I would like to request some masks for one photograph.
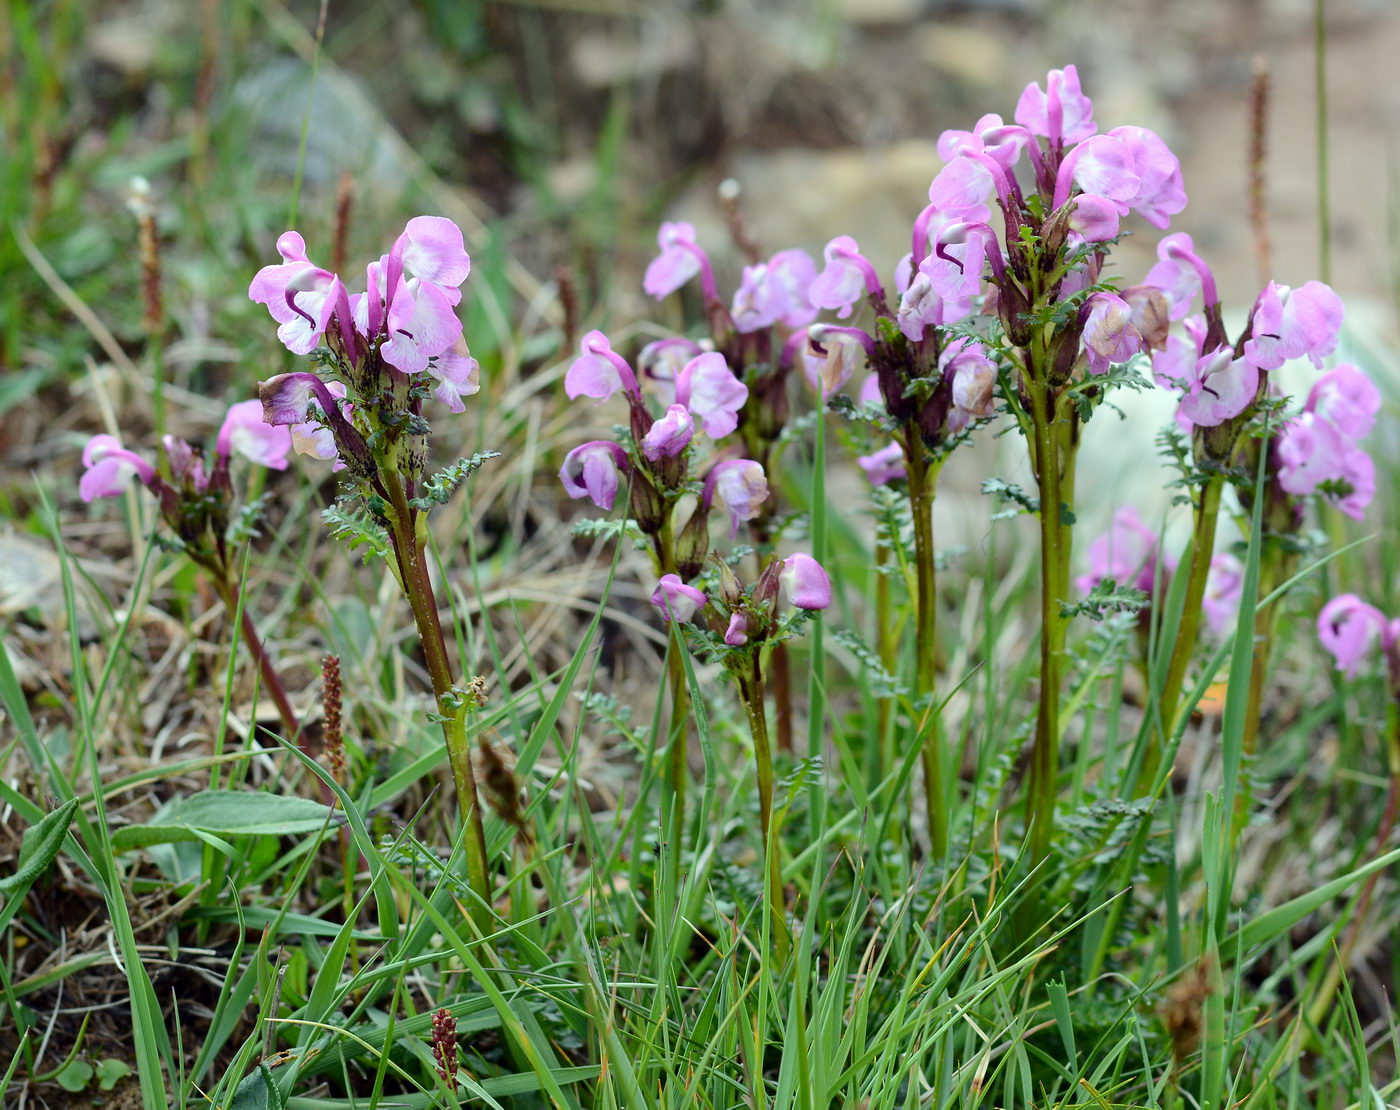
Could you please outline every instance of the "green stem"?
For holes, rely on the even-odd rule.
[[[686,648],[679,628],[673,622],[670,626],[671,637],[667,660],[671,711],[668,724],[667,766],[671,808],[669,852],[674,875],[678,880],[683,843],[686,805],[686,791],[689,776],[688,759],[688,722],[690,702],[682,653]]]
[[[1162,740],[1164,745],[1174,734],[1178,721],[1179,705],[1188,665],[1197,645],[1205,594],[1212,562],[1224,481],[1223,475],[1215,474],[1210,477],[1195,506],[1190,566],[1183,609],[1158,705],[1161,723],[1165,731]],[[1161,745],[1148,746],[1139,786],[1150,785],[1160,764]]]
[[[687,789],[689,776],[688,757],[688,727],[690,699],[682,653],[687,649],[680,628],[673,622],[669,622],[670,642],[667,658],[667,668],[670,703],[667,746],[668,788],[670,796],[670,833],[668,843],[668,859],[674,881],[678,881],[684,834]],[[677,573],[673,523],[668,513],[661,530],[653,536],[653,554],[660,574]]]
[[[1275,604],[1255,609],[1253,630],[1255,648],[1251,665],[1242,737],[1242,754],[1248,764],[1257,750],[1263,690],[1270,662],[1280,606]],[[1261,555],[1259,597],[1269,596],[1289,576],[1291,558],[1275,539],[1265,536],[1262,541],[1266,545]],[[1231,830],[1232,847],[1237,842],[1247,822],[1252,805],[1251,776],[1245,772],[1240,777]]]
[[[897,666],[898,643],[892,607],[890,576],[881,571],[891,563],[892,553],[888,544],[878,540],[874,552],[876,568],[875,598],[876,643],[878,656],[887,673],[895,674]],[[876,764],[869,779],[870,788],[874,788],[893,766],[892,738],[895,700],[886,696],[877,702],[877,729]]]
[[[489,923],[490,885],[487,870],[487,854],[481,806],[471,759],[471,748],[466,726],[467,707],[455,687],[451,665],[423,550],[417,536],[418,517],[409,504],[400,478],[392,472],[381,476],[393,510],[392,535],[404,592],[413,613],[433,689],[454,780],[461,822],[466,828],[465,846],[469,883],[481,902],[472,908],[475,921],[484,927]]]
[[[1041,569],[1041,683],[1027,798],[1027,820],[1033,864],[1047,857],[1053,829],[1060,736],[1059,701],[1067,622],[1059,610],[1068,576],[1069,537],[1065,511],[1068,506],[1062,487],[1061,439],[1057,427],[1055,401],[1046,383],[1034,380],[1029,384],[1035,449],[1035,468],[1040,497]]]
[[[908,434],[920,457],[908,459],[909,490],[913,526],[916,590],[915,619],[916,656],[915,690],[917,702],[923,706],[921,756],[931,853],[939,859],[946,854],[948,843],[948,819],[939,746],[940,732],[934,706],[937,676],[937,577],[932,514],[939,463],[927,460],[917,428],[911,428]]]
[[[760,809],[760,821],[765,868],[765,900],[771,923],[775,955],[780,966],[786,962],[790,945],[785,909],[785,898],[781,874],[781,845],[779,835],[779,823],[774,812],[774,775],[764,702],[763,677],[756,651],[753,655],[749,675],[740,681],[741,698],[744,702],[753,741]]]
[[[774,646],[770,664],[772,679],[771,685],[776,721],[776,737],[778,750],[789,753],[793,751],[791,676],[790,654],[786,643],[780,643]]]

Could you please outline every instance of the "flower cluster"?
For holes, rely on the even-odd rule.
[[[1317,621],[1318,636],[1322,645],[1334,659],[1337,669],[1347,677],[1354,677],[1368,657],[1379,647],[1385,656],[1395,685],[1400,689],[1400,618],[1389,619],[1379,610],[1353,594],[1348,593],[1334,597],[1322,608]]]
[[[236,455],[269,469],[286,470],[293,441],[288,429],[270,425],[262,419],[262,405],[256,399],[231,405],[216,436],[212,460],[207,460],[203,449],[168,434],[161,439],[165,471],[138,453],[125,448],[116,437],[105,433],[91,437],[82,454],[84,472],[79,482],[79,494],[85,502],[121,495],[135,477],[151,491],[169,528],[197,561],[223,567],[233,493],[230,477],[230,461]]]
[[[202,450],[177,437],[167,435],[161,440],[171,474],[181,486],[200,496],[213,489],[226,490],[229,461],[234,454],[271,469],[286,470],[292,445],[289,431],[263,422],[260,402],[248,401],[231,405],[217,434],[213,465],[206,469]],[[123,447],[115,435],[101,434],[91,437],[81,456],[85,470],[79,482],[79,494],[85,502],[121,494],[134,476],[158,493],[165,483],[150,461]]]
[[[1240,338],[1232,344],[1225,335],[1214,277],[1185,232],[1164,237],[1158,248],[1159,260],[1144,281],[1165,296],[1171,320],[1180,320],[1183,334],[1172,334],[1153,358],[1153,372],[1159,384],[1180,392],[1178,423],[1187,430],[1203,429],[1197,455],[1225,463],[1239,446],[1238,430],[1258,409],[1262,400],[1282,398],[1268,376],[1293,360],[1307,359],[1318,369],[1336,349],[1344,310],[1341,298],[1326,284],[1312,280],[1295,289],[1271,281],[1257,297]],[[1341,364],[1324,373],[1313,386],[1301,413],[1285,421],[1274,437],[1274,467],[1281,490],[1298,498],[1320,492],[1334,499],[1340,510],[1360,520],[1374,493],[1374,466],[1357,442],[1371,431],[1379,406],[1379,393],[1363,372],[1352,364]],[[1203,313],[1190,314],[1197,297],[1201,297]]]
[[[461,460],[426,478],[429,427],[422,408],[430,396],[454,412],[464,412],[463,398],[479,391],[479,366],[466,347],[457,310],[471,265],[460,229],[449,218],[420,216],[410,219],[387,253],[366,266],[363,292],[350,293],[342,277],[311,262],[301,235],[289,230],[276,243],[282,261],[259,269],[249,287],[249,298],[267,307],[284,345],[296,355],[314,354],[319,370],[284,373],[260,383],[259,394],[266,423],[285,428],[294,451],[336,461],[350,479],[345,494],[360,498],[369,515],[336,507],[325,513],[342,533],[384,558],[413,614],[452,771],[458,807],[464,826],[468,877],[478,902],[471,912],[480,919],[491,898],[486,841],[465,715],[479,704],[469,690],[458,688],[429,569],[427,513],[443,503],[490,453]]]
[[[622,441],[592,440],[568,451],[560,471],[560,479],[570,498],[587,498],[603,510],[611,510],[624,478],[631,482],[630,512],[641,531],[652,538],[659,565],[663,570],[675,564],[688,578],[697,574],[709,551],[707,517],[716,500],[729,516],[731,539],[743,522],[754,519],[769,494],[764,468],[756,460],[730,457],[722,441],[734,431],[750,391],[731,371],[723,355],[683,340],[661,340],[641,351],[642,378],[599,330],[583,336],[580,353],[566,372],[565,391],[572,400],[585,396],[601,403],[621,393],[629,406],[630,432]],[[671,517],[684,493],[698,493],[697,504],[676,545]],[[692,462],[702,458],[701,445],[707,440],[718,449],[705,465],[703,484],[689,483]],[[665,408],[655,416],[642,386]]]
[[[1165,595],[1178,568],[1178,557],[1164,549],[1158,534],[1145,523],[1136,509],[1129,505],[1115,513],[1109,530],[1092,541],[1088,549],[1089,571],[1077,578],[1075,584],[1080,593],[1088,595],[1101,583],[1107,581],[1141,591],[1151,599]],[[1222,551],[1213,555],[1207,576],[1202,609],[1211,630],[1219,636],[1229,627],[1238,609],[1244,568],[1234,555]]]
[[[776,608],[778,592],[796,609],[808,612],[820,611],[830,606],[832,595],[830,580],[822,566],[808,554],[798,553],[770,561],[755,584],[744,588],[728,565],[720,561],[719,603],[713,603],[702,590],[685,583],[675,574],[662,575],[650,600],[668,622],[689,623],[699,612],[705,616],[713,631],[731,648],[756,647],[777,637],[780,629]]]
[[[839,338],[840,329],[811,327],[819,312],[817,267],[809,254],[799,249],[782,249],[765,260],[740,233],[735,236],[750,254],[740,282],[728,302],[722,299],[708,254],[697,241],[690,223],[663,223],[658,236],[659,254],[648,264],[643,283],[645,291],[659,300],[676,294],[698,276],[710,334],[700,343],[680,336],[663,339],[646,347],[639,356],[641,371],[665,391],[678,387],[684,365],[703,353],[721,359],[747,391],[748,402],[729,431],[737,431],[744,455],[768,471],[775,464],[790,413],[789,378],[797,367],[825,401],[865,362],[860,344]],[[767,500],[753,519],[754,540],[762,550],[770,547],[773,539],[768,523],[777,510],[774,501]],[[688,404],[683,394],[672,399]]]
[[[268,423],[292,427],[294,450],[319,458],[336,458],[364,483],[385,463],[411,477],[421,470],[425,454],[421,401],[429,394],[453,412],[464,412],[463,398],[479,390],[479,367],[466,348],[456,310],[471,265],[459,227],[444,217],[422,216],[411,218],[389,252],[367,266],[364,292],[350,293],[341,277],[311,262],[301,235],[288,230],[276,243],[283,261],[261,268],[250,283],[249,298],[266,306],[287,349],[302,356],[324,346],[332,373],[326,377],[308,372],[281,374],[260,384],[260,395]]]

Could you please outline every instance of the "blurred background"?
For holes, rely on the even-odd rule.
[[[1175,222],[1217,270],[1229,320],[1240,321],[1265,278],[1248,217],[1249,86],[1255,65],[1269,72],[1265,193],[1274,278],[1291,284],[1326,276],[1349,304],[1345,351],[1382,381],[1393,380],[1400,258],[1400,197],[1395,139],[1400,118],[1400,7],[1387,0],[1330,0],[1319,24],[1313,0],[812,0],[657,0],[427,0],[282,3],[278,0],[10,0],[0,27],[0,125],[6,154],[0,191],[0,509],[17,518],[33,508],[30,474],[58,471],[56,487],[72,487],[76,451],[106,390],[109,414],[135,439],[149,430],[134,362],[145,348],[135,222],[126,205],[134,176],[148,179],[161,239],[166,353],[178,422],[189,435],[212,429],[224,405],[282,366],[261,310],[245,301],[246,283],[286,226],[297,226],[317,259],[329,255],[338,202],[351,205],[349,267],[379,256],[408,215],[439,211],[462,223],[474,261],[466,332],[488,378],[536,381],[526,394],[553,400],[569,324],[624,328],[624,342],[696,321],[695,305],[646,301],[639,284],[661,218],[694,221],[730,289],[740,267],[715,191],[726,177],[739,181],[749,228],[766,251],[800,245],[818,256],[828,238],[849,233],[886,274],[907,247],[908,229],[938,168],[937,135],[992,110],[1010,119],[1020,89],[1053,66],[1076,63],[1102,129],[1131,121],[1157,129],[1182,159],[1190,206]],[[1141,459],[1170,405],[1166,395],[1136,400],[1142,423],[1096,422],[1090,451],[1118,465],[1126,442]],[[1326,37],[1328,258],[1323,262],[1316,106],[1318,29]],[[1146,272],[1158,235],[1141,224],[1116,257],[1126,283]],[[1157,469],[1114,466],[1115,480],[1129,486],[1103,502],[1161,494]],[[975,476],[969,480],[968,529],[986,529]]]

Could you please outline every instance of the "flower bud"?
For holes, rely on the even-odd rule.
[[[1001,322],[1009,340],[1014,346],[1023,347],[1029,344],[1032,338],[1032,329],[1028,316],[1030,309],[1029,302],[1023,290],[1014,282],[1008,280],[1000,284],[998,305]]]
[[[630,511],[642,532],[648,535],[654,535],[662,529],[666,518],[667,508],[664,499],[641,468],[634,468],[631,489]]]
[[[1165,348],[1170,321],[1170,306],[1165,295],[1156,287],[1144,284],[1127,288],[1119,295],[1129,306],[1132,313],[1132,322],[1141,337],[1145,349],[1160,350]]]
[[[783,560],[773,557],[765,567],[752,591],[752,601],[755,607],[767,608],[772,606],[777,597],[780,583],[780,576],[783,566]]]
[[[654,422],[640,442],[642,454],[650,461],[655,462],[665,459],[673,459],[683,453],[693,437],[694,425],[689,411],[682,404],[671,404],[663,416]]]
[[[662,576],[651,598],[651,603],[659,609],[667,621],[677,621],[683,623],[690,621],[697,611],[708,602],[704,592],[685,584],[677,574],[667,574]]]
[[[696,505],[688,521],[678,536],[675,551],[678,571],[685,579],[693,578],[700,573],[709,554],[708,507],[702,499]]]
[[[743,588],[730,566],[717,556],[715,560],[718,570],[720,581],[720,596],[726,606],[732,609],[738,606],[743,596]]]
[[[804,553],[797,553],[781,561],[779,579],[785,596],[792,605],[805,610],[822,610],[830,606],[832,599],[832,592],[829,579],[824,569],[813,557]]]

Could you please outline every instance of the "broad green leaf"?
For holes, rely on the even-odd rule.
[[[245,1077],[235,1090],[229,1110],[282,1110],[284,1099],[269,1070],[265,1065],[259,1065],[257,1069]]]
[[[23,836],[17,867],[12,875],[0,877],[0,892],[6,893],[17,890],[26,890],[49,866],[57,855],[77,810],[78,802],[75,798],[69,800],[26,830]]]
[[[96,1066],[96,1076],[100,1089],[104,1091],[111,1091],[120,1080],[133,1074],[132,1066],[120,1059],[113,1057],[102,1059]]]
[[[122,851],[163,843],[242,835],[265,836],[290,836],[317,832],[327,824],[332,812],[324,804],[305,798],[235,790],[211,790],[173,800],[147,822],[114,830],[111,839],[114,850]]]
[[[80,1058],[76,1058],[67,1063],[58,1073],[55,1077],[55,1081],[67,1091],[74,1093],[83,1091],[92,1079],[94,1074],[94,1070],[91,1064]]]

